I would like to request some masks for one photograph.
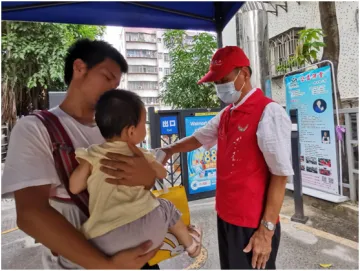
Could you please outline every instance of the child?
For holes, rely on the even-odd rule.
[[[112,89],[101,96],[96,106],[95,120],[106,142],[100,145],[93,145],[86,149],[76,149],[76,155],[79,165],[70,177],[70,191],[75,194],[87,189],[90,195],[89,204],[90,217],[82,227],[82,231],[90,241],[107,255],[112,255],[119,251],[136,246],[148,240],[153,240],[153,249],[161,245],[168,230],[175,235],[191,257],[197,257],[201,250],[201,243],[202,233],[197,227],[188,227],[182,222],[180,213],[170,201],[155,198],[151,192],[142,186],[130,187],[122,185],[115,186],[104,181],[108,176],[100,170],[100,160],[104,158],[107,152],[115,152],[130,156],[134,155],[129,148],[128,143],[136,145],[143,141],[146,135],[146,111],[144,105],[139,96],[131,91]],[[167,171],[150,153],[142,149],[145,157],[156,172],[157,178],[161,179],[166,177]]]

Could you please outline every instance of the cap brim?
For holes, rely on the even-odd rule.
[[[220,72],[210,71],[208,73],[199,80],[197,84],[200,84],[208,82],[213,82],[218,81],[224,77],[224,75],[219,73]]]

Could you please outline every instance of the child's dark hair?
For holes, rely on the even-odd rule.
[[[140,123],[141,113],[144,107],[144,104],[139,96],[133,92],[121,89],[113,89],[104,93],[97,102],[95,110],[96,110],[95,117],[96,122],[102,135],[106,139],[110,139],[116,136],[120,136],[123,129],[132,126],[136,126]]]

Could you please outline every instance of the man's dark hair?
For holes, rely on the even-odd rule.
[[[96,65],[102,62],[107,58],[108,58],[116,62],[120,67],[122,73],[127,73],[128,69],[128,65],[124,57],[120,54],[118,50],[108,43],[104,41],[84,39],[82,39],[75,42],[68,50],[65,59],[64,76],[64,80],[67,85],[69,85],[72,79],[73,73],[73,64],[76,59],[80,59],[86,64],[88,69],[92,68]]]
[[[141,113],[144,107],[144,104],[141,99],[138,95],[132,92],[126,90],[120,89],[113,89],[106,92],[101,96],[96,105],[95,112],[95,119],[100,131],[102,135],[105,139],[110,139],[116,136],[120,136],[123,129],[132,126],[136,126],[140,123]]]

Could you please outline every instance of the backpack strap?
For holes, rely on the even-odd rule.
[[[53,152],[53,156],[56,169],[57,173],[62,184],[63,184],[71,199],[88,218],[89,216],[89,212],[88,208],[89,200],[89,194],[86,190],[76,195],[71,193],[69,186],[69,179],[71,174],[78,165],[78,163],[75,157],[75,150],[73,146],[72,142],[64,128],[60,122],[57,116],[46,110],[38,111],[32,114],[42,121],[47,130],[51,140]]]

